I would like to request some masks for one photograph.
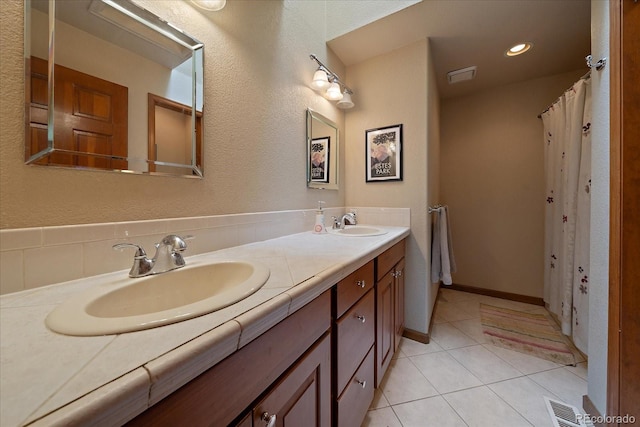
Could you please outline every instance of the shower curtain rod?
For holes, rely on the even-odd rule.
[[[547,112],[551,107],[559,101],[562,95],[559,97],[544,110],[536,117],[541,120],[543,114]],[[582,76],[578,81],[590,78],[591,70],[591,68],[587,73]],[[563,94],[569,90],[573,87],[573,85],[567,89],[563,92]]]

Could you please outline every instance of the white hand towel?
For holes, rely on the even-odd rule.
[[[431,283],[437,283],[440,281],[441,273],[441,252],[440,229],[440,214],[441,208],[437,208],[439,209],[433,213],[432,231],[431,254]]]
[[[435,214],[433,225],[431,271],[431,283],[438,283],[441,279],[444,285],[452,285],[452,280],[451,273],[456,271],[456,266],[453,254],[451,234],[448,217],[448,207],[442,206]]]

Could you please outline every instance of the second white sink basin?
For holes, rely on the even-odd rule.
[[[111,334],[141,330],[185,320],[224,308],[249,296],[261,288],[271,275],[267,266],[254,261],[237,261],[233,260],[190,266],[161,274],[141,278],[118,281],[113,284],[107,284],[64,302],[48,315],[46,322],[47,326],[54,331],[70,335],[87,336]]]
[[[361,237],[382,235],[387,233],[387,231],[376,227],[371,226],[359,225],[353,226],[347,226],[343,229],[332,229],[328,230],[330,234],[335,234],[339,235]]]

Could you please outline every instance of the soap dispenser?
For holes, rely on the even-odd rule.
[[[327,233],[327,231],[325,225],[324,212],[322,206],[324,203],[324,201],[318,201],[318,209],[316,210],[315,223],[313,232],[316,234],[320,234]]]

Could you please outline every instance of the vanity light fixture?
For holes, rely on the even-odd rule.
[[[226,0],[190,0],[193,4],[202,9],[210,11],[218,11],[224,8],[226,4]]]
[[[517,44],[505,51],[505,56],[510,57],[519,55],[524,53],[531,49],[533,45],[533,43],[529,42],[523,42],[525,43],[521,43]]]
[[[352,108],[354,104],[351,98],[353,91],[341,81],[338,76],[324,65],[315,55],[311,54],[310,58],[316,62],[318,66],[318,68],[314,75],[311,85],[312,88],[317,91],[327,90],[324,95],[328,100],[337,101],[337,107],[344,109]]]

